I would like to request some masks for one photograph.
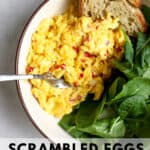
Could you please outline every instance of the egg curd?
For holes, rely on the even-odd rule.
[[[32,37],[31,45],[29,53],[27,60],[27,73],[32,74],[41,74],[47,72],[49,72],[57,78],[63,78],[69,84],[73,86],[66,89],[59,89],[52,86],[47,82],[43,80],[36,79],[30,80],[32,87],[32,92],[35,97],[38,101],[41,107],[47,112],[57,117],[61,117],[71,112],[75,106],[84,101],[86,97],[89,93],[94,94],[94,100],[99,100],[101,96],[104,89],[104,80],[110,77],[112,69],[112,63],[111,63],[113,59],[120,59],[123,54],[123,46],[125,42],[124,36],[122,32],[119,27],[119,20],[113,18],[108,15],[105,19],[92,20],[92,18],[83,16],[79,18],[75,16],[73,12],[73,8],[70,8],[68,11],[61,15],[50,18],[43,19],[36,30]]]

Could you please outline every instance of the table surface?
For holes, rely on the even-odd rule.
[[[25,24],[33,12],[40,4],[44,0],[1,0],[0,3],[0,15],[1,13],[0,22],[0,74],[13,74],[15,71],[15,58],[18,41]],[[39,132],[33,125],[28,118],[21,104],[17,94],[16,83],[14,82],[1,82],[0,85],[0,138],[24,138],[43,137]]]

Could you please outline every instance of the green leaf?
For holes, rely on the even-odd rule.
[[[140,123],[140,121],[136,119],[135,120],[133,119],[128,119],[124,121],[127,128],[126,132],[126,136],[124,136],[128,138],[130,136],[131,137],[135,137]]]
[[[116,78],[112,84],[111,83],[110,87],[108,91],[108,95],[110,99],[114,97],[115,97],[115,95],[121,91],[122,87],[125,83],[126,82],[124,78],[123,77],[119,77],[117,78]]]
[[[150,78],[150,67],[146,69],[143,75],[144,78]]]
[[[136,136],[142,138],[150,138],[150,131],[149,133],[150,129],[150,121],[148,122],[149,121],[139,124],[137,131]]]
[[[88,96],[86,100],[84,101],[86,102],[81,103],[80,108],[78,110],[75,118],[75,122],[78,127],[85,127],[93,124],[97,119],[103,110],[105,103],[106,100],[105,95],[101,101],[93,101],[93,98],[90,96]]]
[[[145,99],[144,97],[139,95],[134,95],[136,96],[133,96],[126,98],[125,99],[120,105],[118,109],[118,113],[123,119],[127,117],[132,118],[136,118],[141,116],[145,114],[147,110],[146,109],[146,104]]]
[[[98,120],[106,118],[112,118],[117,116],[116,112],[114,111],[113,107],[105,107],[103,110],[103,111],[99,117]]]
[[[137,137],[144,138],[150,138],[150,131],[149,133],[150,127],[150,117],[148,118],[143,118],[143,120],[139,119],[129,119],[126,121],[125,122],[125,123],[128,128],[127,132],[128,131],[132,132],[133,133],[131,134]]]
[[[146,105],[147,109],[147,113],[145,114],[145,118],[143,118],[143,122],[140,122],[136,131],[136,135],[137,137],[146,138],[150,138],[150,131],[149,133],[150,129],[150,104],[148,104]]]
[[[125,51],[125,60],[126,60],[131,64],[133,64],[134,52],[134,50],[130,39],[127,34],[126,34],[124,30],[121,31],[123,31],[126,42],[124,47]]]
[[[120,93],[115,96],[110,102],[110,104],[115,103],[123,99],[124,98],[131,97],[129,96],[139,95],[143,96],[147,99],[149,97],[150,93],[150,79],[147,78],[137,77],[127,82],[123,87],[123,88]]]
[[[89,137],[87,134],[80,131],[76,128],[75,121],[76,110],[73,111],[73,112],[69,114],[64,116],[59,122],[60,123],[58,123],[60,127],[61,127],[73,137],[78,138],[85,138]]]
[[[69,128],[75,125],[75,121],[74,120],[76,113],[74,110],[73,112],[69,114],[64,116],[59,122],[59,124],[64,130],[68,130]]]
[[[114,61],[113,63],[116,69],[117,69],[121,72],[129,79],[131,79],[137,76],[137,73],[133,71],[133,67],[131,67],[131,66],[128,62],[124,62]]]
[[[138,40],[136,49],[135,62],[135,63],[143,68],[146,68],[150,66],[150,35],[149,37],[145,35],[147,34],[142,33],[138,33]]]
[[[149,46],[147,45],[144,50],[143,52],[142,50],[141,57],[141,64],[143,68],[147,68],[150,67],[150,44]]]
[[[143,76],[147,77],[149,73],[150,63],[150,36],[147,35],[143,33],[138,33],[137,43],[136,46],[134,56],[133,63],[132,65],[129,61],[123,60],[125,61],[114,61],[113,63],[116,68],[121,72],[129,79],[133,79],[134,77],[141,76],[141,77]],[[126,52],[126,49],[125,50]]]
[[[66,131],[73,137],[76,138],[89,138],[89,135],[83,132],[78,130],[76,126],[73,126],[69,128],[70,129]]]
[[[147,106],[147,115],[149,118],[150,114],[150,103],[148,103]],[[150,99],[149,100],[150,102]]]
[[[115,118],[111,119],[112,118],[98,120],[92,125],[85,128],[78,128],[80,131],[88,133],[94,135],[101,137],[108,138],[113,138],[122,137],[126,134],[125,133],[126,128],[124,123],[123,120],[120,119],[120,117]]]
[[[140,31],[137,35],[137,42],[135,54],[136,56],[141,52],[139,50],[143,49],[143,45],[147,39],[146,34],[145,34],[141,32]]]

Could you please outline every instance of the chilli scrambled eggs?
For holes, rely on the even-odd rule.
[[[104,89],[104,79],[109,77],[111,75],[112,65],[111,63],[113,59],[120,59],[123,53],[123,47],[125,40],[122,32],[119,27],[119,23],[118,19],[111,18],[108,14],[105,19],[93,20],[89,17],[84,16],[79,18],[76,17],[73,12],[73,7],[65,13],[61,15],[50,18],[43,19],[35,32],[32,36],[32,40],[30,49],[29,54],[27,60],[27,73],[36,74],[43,74],[41,73],[49,72],[53,75],[58,78],[63,78],[73,87],[65,89],[59,89],[52,86],[45,81],[36,79],[30,81],[32,85],[32,93],[36,98],[43,109],[49,113],[57,117],[61,117],[66,114],[70,113],[73,109],[73,107],[85,100],[86,96],[90,93],[95,94],[94,99],[97,100],[99,99]]]

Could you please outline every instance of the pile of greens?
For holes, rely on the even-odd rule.
[[[148,30],[147,33],[138,33],[137,38],[131,38],[127,36],[125,32],[124,33],[126,39],[125,50],[124,58],[120,61],[115,61],[114,65],[117,70],[112,77],[106,84],[104,93],[102,98],[98,101],[93,101],[93,95],[88,95],[85,101],[78,106],[71,114],[65,116],[60,120],[59,125],[66,131],[71,135],[76,138],[80,138],[99,137],[103,138],[126,137],[141,137],[146,138],[150,137],[150,33]],[[150,26],[150,8],[146,6],[142,6],[142,10],[148,23],[149,28]]]

